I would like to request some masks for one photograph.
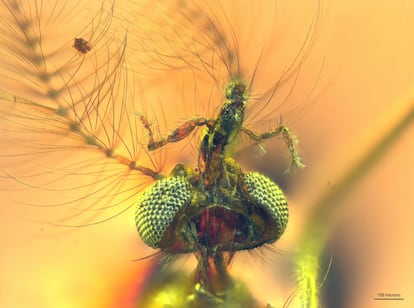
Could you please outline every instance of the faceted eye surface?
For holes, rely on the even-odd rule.
[[[288,220],[288,208],[286,198],[283,192],[275,183],[265,176],[256,172],[252,172],[244,174],[244,181],[249,194],[255,203],[269,214],[272,222],[276,225],[277,232],[274,238],[267,242],[274,242],[282,235],[286,227]]]
[[[138,231],[143,241],[149,246],[153,248],[157,248],[160,242],[181,208],[190,202],[191,195],[189,185],[184,177],[168,177],[158,181],[144,191],[139,198],[136,211],[135,220]]]

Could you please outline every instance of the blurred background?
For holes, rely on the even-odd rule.
[[[230,272],[237,278],[246,282],[255,297],[280,308],[296,290],[291,258],[317,201],[338,188],[343,175],[359,161],[413,105],[414,67],[414,5],[409,1],[270,1],[170,2],[89,3],[81,1],[47,4],[41,1],[9,0],[1,6],[0,89],[29,101],[14,98],[1,91],[0,122],[0,199],[2,204],[0,228],[0,307],[131,307],[154,269],[153,259],[133,261],[155,253],[141,242],[135,228],[134,207],[136,195],[153,181],[107,155],[107,149],[125,157],[126,164],[133,161],[166,174],[180,161],[196,167],[200,129],[183,141],[150,154],[145,151],[148,134],[142,128],[136,113],[145,114],[151,123],[156,137],[164,136],[186,120],[196,116],[214,117],[223,101],[223,89],[230,75],[239,75],[250,81],[254,77],[246,121],[247,127],[259,132],[275,128],[281,119],[298,136],[300,151],[308,168],[284,174],[289,156],[281,139],[270,140],[261,148],[244,138],[235,146],[234,155],[245,170],[257,170],[274,179],[284,190],[289,201],[290,219],[286,232],[273,247],[237,254]],[[414,129],[411,125],[371,169],[355,180],[354,186],[341,197],[326,222],[327,241],[320,270],[323,277],[331,257],[332,263],[322,289],[322,305],[326,307],[412,307],[414,269],[412,265],[414,233],[409,230],[414,213],[413,180]],[[75,36],[90,42],[91,50],[84,54],[72,47]],[[379,293],[399,294],[405,300],[391,301],[375,300]],[[177,261],[174,268],[192,270],[192,256]]]

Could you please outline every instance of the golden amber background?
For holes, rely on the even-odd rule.
[[[306,219],[313,201],[334,188],[338,179],[398,119],[398,115],[411,106],[414,92],[414,4],[408,1],[320,1],[317,36],[282,113],[283,118],[299,138],[301,152],[308,167],[285,178],[292,219],[286,233],[275,246],[286,251],[294,251],[299,231]],[[52,204],[62,201],[51,192],[30,189],[10,180],[4,174],[0,181],[1,214],[0,221],[0,307],[131,307],[140,282],[147,279],[146,270],[150,265],[149,261],[130,262],[153,252],[141,243],[135,230],[132,208],[114,219],[89,227],[63,228],[47,224],[71,215],[71,207],[37,208],[24,205],[14,199],[30,203],[34,200]],[[328,222],[330,235],[328,255],[332,252],[334,277],[328,276],[325,286],[335,283],[329,290],[343,302],[343,307],[411,307],[414,303],[412,296],[414,269],[412,265],[414,234],[410,228],[414,214],[413,180],[414,130],[411,126],[373,169],[368,172],[339,204],[332,220]],[[255,82],[272,84],[283,69],[282,61],[294,57],[310,26],[308,17],[316,15],[318,2],[300,1],[277,1],[261,5],[235,1],[222,4],[240,42],[245,67],[253,68],[259,55],[260,39],[276,50],[266,50]],[[293,284],[278,276],[283,269],[279,255],[271,251],[261,255],[243,253],[233,266],[234,275],[249,282],[253,293],[264,302],[280,305],[293,290]],[[177,94],[176,73],[165,72],[159,84],[145,88],[146,103],[151,105],[151,98],[162,96],[161,104],[154,104],[155,108],[163,107],[167,119],[160,130],[163,134],[205,108],[184,102],[181,93]],[[70,157],[56,155],[40,159],[52,167],[59,160],[75,161],[101,159],[100,153],[79,149]],[[31,167],[29,156],[23,159],[0,158],[2,169],[23,176],[26,160]],[[400,293],[405,300],[394,302],[373,301],[379,292]],[[278,152],[264,156],[260,171],[265,172],[278,158]],[[65,21],[64,29],[72,29],[71,35],[80,30],[81,17]],[[276,6],[278,31],[269,39],[263,34],[274,24],[266,22],[274,17]],[[165,150],[166,171],[170,170],[176,161],[175,152]],[[25,97],[21,86],[9,80],[3,84],[9,92],[17,91],[19,95]],[[2,144],[5,155],[12,153],[14,144]],[[298,117],[288,103],[304,109]],[[244,158],[246,166],[253,168],[258,166]],[[69,188],[83,183],[61,183]],[[2,69],[2,80],[7,80],[7,73]],[[195,165],[193,152],[188,160]],[[135,43],[131,26],[131,45]],[[220,7],[211,4],[212,12]],[[67,52],[74,52],[69,44]],[[122,18],[113,22],[122,24]],[[88,183],[89,177],[85,176],[84,183]],[[203,92],[201,83],[198,92]]]

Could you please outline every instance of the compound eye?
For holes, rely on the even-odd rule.
[[[189,185],[184,177],[168,177],[158,181],[143,191],[139,198],[137,205],[135,219],[137,230],[145,244],[153,248],[157,248],[180,209],[189,203],[191,197]]]
[[[270,243],[276,241],[283,233],[286,227],[288,220],[288,210],[286,198],[283,192],[275,183],[265,176],[256,172],[252,172],[244,174],[244,182],[247,188],[248,193],[257,206],[264,210],[269,216],[270,225],[267,227],[275,230],[266,242]]]

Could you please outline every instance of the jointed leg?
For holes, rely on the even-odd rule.
[[[281,135],[285,142],[288,147],[291,157],[289,165],[286,172],[289,172],[292,166],[299,168],[304,168],[305,166],[300,155],[299,154],[296,148],[296,144],[298,143],[297,139],[290,131],[286,126],[282,125],[273,131],[257,134],[250,130],[246,128],[242,127],[242,131],[255,141],[259,143],[264,140],[271,138],[275,136]]]
[[[187,137],[195,128],[199,126],[210,125],[211,120],[204,118],[195,118],[188,121],[184,123],[173,131],[165,138],[155,141],[153,135],[152,128],[151,130],[151,125],[144,115],[139,115],[140,119],[148,133],[149,133],[149,137],[148,150],[155,150],[162,147],[168,143],[177,142]]]

